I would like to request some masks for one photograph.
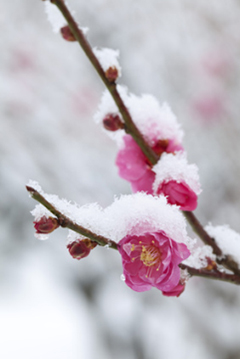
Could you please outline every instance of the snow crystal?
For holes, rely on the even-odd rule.
[[[228,225],[219,226],[215,226],[215,227],[210,224],[205,227],[205,229],[209,235],[213,237],[220,248],[225,255],[230,255],[238,264],[240,269],[240,234],[231,229]]]
[[[139,235],[145,232],[152,231],[163,231],[171,238],[177,242],[185,243],[190,250],[192,244],[190,239],[187,235],[186,228],[186,221],[182,214],[178,209],[177,206],[168,205],[165,197],[163,196],[155,197],[142,192],[139,192],[131,195],[124,195],[115,200],[113,204],[105,209],[105,215],[106,221],[108,221],[106,229],[109,236],[117,242],[127,235]]]
[[[62,27],[66,25],[66,21],[62,14],[58,9],[56,5],[53,4],[48,1],[46,1],[44,2],[45,6],[45,11],[47,15],[48,19],[52,26],[54,32],[57,33]]]
[[[32,188],[39,192],[41,194],[43,193],[42,189],[38,182],[33,180],[29,180],[27,184],[25,185]]]
[[[44,218],[44,216],[48,218],[49,217],[54,217],[52,213],[46,208],[42,205],[41,204],[37,204],[34,209],[30,212],[34,217],[34,219],[37,223],[43,216]]]
[[[42,240],[46,240],[50,237],[49,236],[48,234],[35,233],[34,235],[37,239]]]
[[[177,143],[181,143],[183,136],[183,132],[175,116],[166,102],[161,107],[160,105],[155,97],[151,95],[145,94],[139,97],[131,93],[129,95],[127,88],[119,85],[116,87],[131,115],[134,122],[151,146],[156,139],[174,139]],[[97,123],[101,122],[107,113],[115,113],[120,115],[117,107],[110,95],[106,90],[103,94],[98,110],[95,116],[95,120]],[[113,139],[119,140],[119,135],[108,133]],[[124,132],[123,130],[120,135],[123,136]]]
[[[104,71],[106,71],[111,67],[115,67],[118,71],[118,77],[122,76],[121,75],[121,68],[118,61],[119,54],[119,50],[115,50],[107,48],[100,48],[102,49],[97,48],[93,48],[93,51],[95,55],[98,59]]]
[[[203,268],[207,266],[208,264],[207,258],[209,258],[214,261],[216,260],[216,256],[217,255],[213,254],[213,250],[211,246],[206,245],[202,245],[204,246],[194,248],[191,252],[191,254],[183,263],[197,269]]]
[[[200,182],[199,184],[198,167],[194,164],[188,164],[185,152],[180,151],[175,154],[167,153],[163,153],[160,159],[157,164],[153,168],[153,170],[156,174],[156,178],[153,187],[154,191],[156,192],[160,184],[165,181],[174,180],[178,182],[184,181],[197,195],[201,193]]]

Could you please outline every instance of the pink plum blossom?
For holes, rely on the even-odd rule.
[[[196,209],[197,205],[197,200],[198,198],[195,192],[184,182],[178,182],[174,180],[171,180],[167,182],[163,182],[159,187],[157,191],[157,194],[162,194],[166,196],[169,204],[174,204],[180,206],[180,209],[186,211],[192,211]]]
[[[135,291],[140,292],[149,290],[153,287],[159,289],[167,296],[178,296],[184,291],[184,285],[181,281],[181,274],[180,269],[178,266],[182,261],[189,257],[190,252],[184,243],[179,243],[168,237],[164,231],[159,231],[157,232],[147,232],[141,235],[126,235],[119,243],[119,251],[122,257],[123,273],[125,277],[125,281],[128,286]]]
[[[152,172],[152,167],[147,158],[144,154],[141,149],[135,141],[130,135],[123,136],[124,143],[124,147],[119,150],[116,160],[116,164],[119,169],[119,176],[124,179],[130,182],[133,192],[143,191],[149,194],[153,194],[152,186],[155,179],[155,174],[153,170]],[[155,152],[160,156],[163,152],[172,153],[183,149],[181,145],[177,143],[173,140],[168,140],[165,139],[161,140],[156,140],[152,147]]]

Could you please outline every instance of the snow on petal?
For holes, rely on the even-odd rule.
[[[192,247],[192,241],[188,236],[186,230],[186,221],[184,217],[177,207],[167,204],[167,199],[163,196],[155,197],[142,192],[140,192],[130,195],[124,195],[115,200],[113,204],[105,209],[105,215],[109,222],[109,236],[115,236],[112,239],[116,240],[117,242],[127,235],[140,235],[148,231],[162,231],[170,238],[177,242],[186,244],[190,250]]]
[[[157,164],[153,168],[153,170],[156,174],[156,178],[154,183],[153,188],[156,193],[160,184],[164,182],[167,182],[171,180],[175,180],[177,182],[185,182],[198,196],[201,192],[201,189],[199,181],[198,169],[195,164],[188,164],[185,152],[179,151],[175,155],[170,153],[163,153],[160,159]]]
[[[180,125],[177,121],[175,116],[171,110],[168,104],[164,103],[161,107],[157,99],[153,96],[148,94],[144,94],[140,97],[133,94],[130,94],[127,102],[127,106],[132,116],[133,120],[140,131],[151,145],[154,143],[155,139],[173,139],[177,142],[181,143],[183,136],[183,132]]]
[[[69,218],[74,222],[92,231],[97,234],[102,235],[117,242],[127,235],[135,234],[139,235],[144,232],[149,231],[163,231],[165,234],[176,242],[185,244],[190,251],[192,247],[192,240],[188,237],[186,229],[186,221],[182,213],[178,210],[177,206],[167,204],[167,199],[163,196],[155,197],[142,192],[130,195],[124,195],[119,198],[116,198],[112,204],[104,209],[95,203],[80,206],[74,203],[71,203],[54,195],[46,194],[40,189],[42,195],[58,210]],[[52,214],[39,203],[31,213],[35,216],[36,221],[45,215],[52,216]],[[40,187],[37,183],[38,189]]]
[[[147,94],[141,96],[137,96],[128,92],[127,88],[119,85],[117,85],[117,90],[119,91],[120,95],[129,111],[134,122],[149,144],[150,146],[154,145],[156,140],[166,139],[174,141],[175,145],[182,143],[183,133],[181,127],[169,106],[165,103],[161,106],[154,96]],[[100,123],[107,114],[111,113],[120,114],[110,94],[106,90],[103,94],[98,110],[95,116],[95,122]],[[118,145],[122,146],[121,138],[126,133],[123,131],[119,131],[116,133],[107,133],[110,137],[117,141]]]

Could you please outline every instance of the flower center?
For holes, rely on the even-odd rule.
[[[144,265],[149,267],[155,265],[159,263],[161,259],[161,254],[159,250],[154,246],[142,246],[142,250],[140,258]]]

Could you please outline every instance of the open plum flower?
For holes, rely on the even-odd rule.
[[[123,137],[124,145],[119,151],[116,160],[116,164],[119,169],[119,176],[124,179],[130,182],[133,192],[143,191],[149,194],[153,193],[152,187],[155,180],[155,173],[152,169],[152,167],[147,158],[133,138],[129,135],[126,135]],[[155,141],[152,147],[155,152],[159,155],[165,152],[168,153],[173,153],[177,151],[183,150],[182,146],[178,143],[173,140],[161,139]]]
[[[153,169],[156,174],[155,180],[153,186],[154,194],[157,195],[163,194],[167,199],[168,203],[173,205],[174,204],[180,207],[181,210],[188,211],[192,211],[196,209],[197,205],[198,196],[201,191],[199,182],[198,169],[196,165],[187,163],[186,154],[183,152],[179,152],[174,155],[165,153],[154,167]]]
[[[179,264],[190,256],[190,252],[184,243],[178,243],[169,237],[162,231],[156,232],[147,232],[141,235],[126,235],[119,243],[119,251],[122,257],[123,269],[126,284],[132,289],[138,292],[146,291],[154,287],[162,291],[165,296],[179,296],[183,291],[185,287],[185,284],[181,282],[181,274]]]

